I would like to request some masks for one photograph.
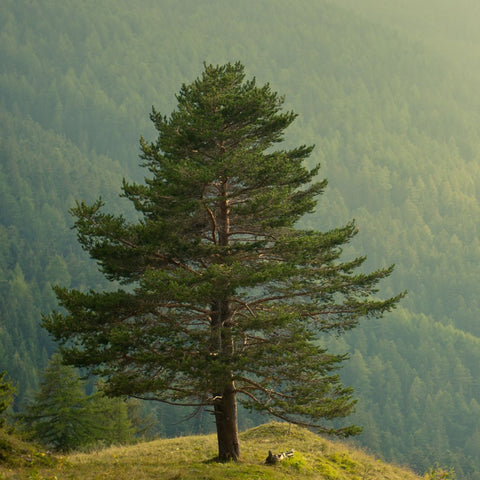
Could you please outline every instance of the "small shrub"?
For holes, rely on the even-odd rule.
[[[351,472],[353,472],[357,470],[358,464],[352,460],[345,454],[340,454],[336,453],[327,457],[328,458],[333,462],[339,465],[339,467],[346,471]]]
[[[297,471],[302,472],[312,471],[312,467],[304,457],[300,453],[295,452],[294,456],[286,459],[282,461],[282,464],[287,467],[294,469]]]
[[[427,474],[426,472],[425,477],[424,475],[425,480],[456,480],[456,475],[453,468],[447,471],[437,466],[438,467],[431,468]]]

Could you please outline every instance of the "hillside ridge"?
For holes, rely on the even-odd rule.
[[[66,478],[73,480],[79,479],[113,478],[117,480],[159,478],[168,480],[229,479],[295,480],[306,479],[317,479],[356,480],[363,479],[416,480],[421,478],[408,469],[386,463],[377,458],[347,444],[323,438],[304,428],[289,424],[274,422],[249,429],[241,434],[241,442],[243,453],[241,462],[221,464],[212,460],[216,450],[216,438],[214,434],[161,439],[129,446],[117,446],[85,453],[75,453],[57,458],[57,462],[31,461],[28,466],[7,468],[0,465],[0,475],[3,480],[43,479]],[[272,466],[264,465],[269,450],[275,453],[293,448],[294,456]]]

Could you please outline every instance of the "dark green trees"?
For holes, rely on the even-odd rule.
[[[1,372],[0,375],[0,428],[4,427],[6,422],[6,411],[13,401],[14,394],[17,389],[11,385],[10,382],[5,379],[6,375],[6,372]]]
[[[346,356],[329,354],[318,342],[319,336],[329,332],[341,333],[355,326],[361,316],[379,316],[394,307],[402,295],[384,300],[372,299],[378,281],[391,273],[392,267],[367,274],[353,272],[365,262],[363,257],[344,262],[340,261],[341,247],[357,234],[353,223],[325,233],[294,229],[298,218],[313,210],[326,182],[315,179],[319,167],[308,170],[303,163],[314,147],[274,149],[297,115],[281,111],[283,100],[266,85],[258,88],[254,80],[247,81],[240,63],[206,67],[201,77],[180,89],[177,108],[167,119],[154,110],[151,116],[159,135],[153,144],[141,139],[142,158],[150,174],[143,184],[123,183],[124,196],[132,201],[141,218],[136,222],[101,212],[102,201],[90,206],[80,202],[73,210],[80,243],[99,264],[106,277],[127,287],[116,291],[86,293],[57,287],[56,294],[67,313],[54,312],[44,320],[44,325],[62,345],[66,361],[104,376],[108,393],[153,399],[170,404],[213,407],[217,430],[220,460],[237,459],[240,455],[237,426],[237,399],[247,406],[290,421],[318,427],[321,431],[343,435],[357,432],[356,426],[336,429],[321,422],[350,414],[353,406],[352,391],[339,383],[335,370]]]
[[[84,383],[75,369],[70,366],[63,365],[61,356],[57,354],[52,357],[48,366],[42,375],[40,387],[34,398],[33,402],[28,405],[25,412],[20,417],[24,427],[30,436],[47,447],[66,452],[82,447],[99,443],[107,444],[132,442],[134,435],[134,429],[128,417],[127,406],[121,399],[113,400],[105,397],[102,393],[86,394]]]
[[[64,451],[68,451],[88,443],[90,434],[95,423],[88,413],[88,402],[83,385],[78,375],[72,367],[62,365],[60,355],[55,355],[44,372],[39,391],[35,395],[34,401],[27,407],[27,412],[23,415],[22,420],[32,437],[51,448]]]

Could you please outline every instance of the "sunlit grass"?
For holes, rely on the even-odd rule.
[[[298,480],[302,479],[335,480],[417,480],[421,478],[407,470],[384,463],[374,457],[340,442],[332,442],[301,428],[287,424],[271,423],[247,431],[241,435],[242,462],[221,464],[212,461],[217,448],[215,435],[182,437],[171,439],[165,439],[123,447],[113,447],[88,453],[77,453],[58,458],[57,462],[48,467],[44,465],[33,465],[12,469],[0,469],[0,480],[24,480],[104,480],[108,479],[123,480],[144,480],[148,479],[177,480],[220,480],[224,479],[261,480]],[[267,466],[264,462],[269,450],[278,453],[292,448],[296,451],[294,456],[273,466]]]

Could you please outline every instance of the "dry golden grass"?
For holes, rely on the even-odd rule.
[[[172,439],[165,439],[123,447],[114,447],[86,454],[78,453],[59,458],[55,465],[48,467],[40,464],[14,469],[0,468],[0,479],[5,480],[145,480],[149,479],[174,480],[301,480],[305,479],[328,480],[417,480],[421,478],[408,470],[382,462],[374,457],[340,442],[333,442],[317,436],[307,430],[291,425],[279,423],[271,423],[248,430],[241,435],[242,461],[237,463],[218,464],[212,461],[216,453],[216,435],[183,437]],[[268,466],[263,463],[270,449],[275,453],[291,449],[295,451],[294,456],[274,466]]]

